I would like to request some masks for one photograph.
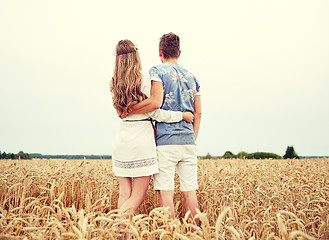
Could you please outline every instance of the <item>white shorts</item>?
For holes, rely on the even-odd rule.
[[[154,190],[166,190],[173,191],[174,189],[175,168],[177,167],[177,170],[180,181],[180,191],[194,191],[198,189],[197,176],[197,153],[195,145],[166,145],[162,146],[157,146],[157,153],[159,169],[159,173],[154,175]]]

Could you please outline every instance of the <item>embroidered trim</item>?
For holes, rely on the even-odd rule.
[[[112,160],[115,162],[113,163],[115,167],[127,169],[139,168],[152,166],[153,165],[156,163],[156,158],[147,158],[149,159],[144,159],[133,161],[126,161]]]

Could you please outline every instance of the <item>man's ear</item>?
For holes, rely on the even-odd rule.
[[[177,58],[179,58],[181,54],[181,50],[179,50]]]
[[[159,49],[159,57],[162,57],[163,55],[162,50]]]

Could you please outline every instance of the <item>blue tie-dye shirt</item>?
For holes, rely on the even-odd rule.
[[[167,110],[180,111],[184,112],[187,111],[194,113],[194,102],[195,96],[200,94],[200,86],[198,81],[195,76],[183,67],[168,62],[166,63],[152,67],[149,72],[151,80],[162,82],[164,89],[163,103],[161,109]],[[156,122],[156,140],[158,146],[163,145],[180,145],[195,144],[195,137],[192,123],[188,123],[184,121],[174,123]]]

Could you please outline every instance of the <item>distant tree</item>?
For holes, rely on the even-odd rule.
[[[0,150],[0,159],[2,159],[2,152]]]
[[[230,158],[236,158],[236,157],[232,152],[228,151],[226,151],[222,157],[223,158],[227,159]]]
[[[256,152],[252,154],[254,159],[278,159],[282,158],[282,157],[278,155],[273,153],[261,152]]]
[[[245,159],[252,158],[252,155],[246,152],[242,151],[243,152],[239,152],[237,155],[237,157],[242,159],[245,158]]]
[[[300,158],[295,151],[293,146],[288,146],[286,150],[286,152],[284,156],[282,157],[285,159],[291,159],[295,158],[298,159]]]
[[[3,152],[2,155],[2,159],[7,159],[7,155],[6,152]]]
[[[13,153],[10,154],[10,159],[15,159],[15,154]]]
[[[204,156],[201,156],[200,159],[212,159],[213,158],[209,152]]]
[[[31,155],[27,153],[25,153],[22,151],[20,151],[16,156],[17,159],[32,159]]]

